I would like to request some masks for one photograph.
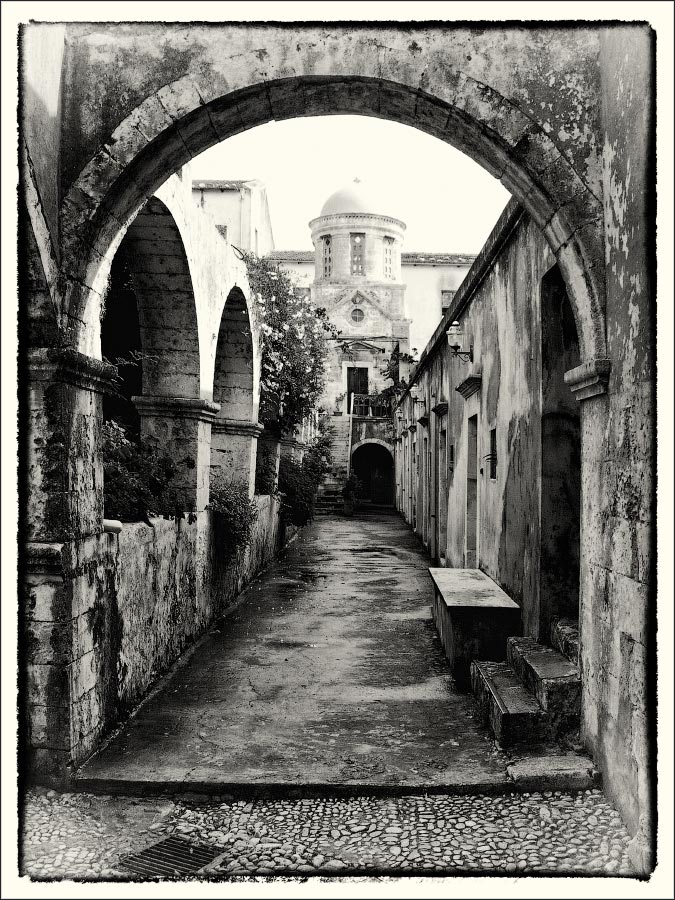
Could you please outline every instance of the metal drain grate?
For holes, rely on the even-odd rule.
[[[194,844],[180,838],[171,836],[147,848],[140,853],[131,855],[120,860],[121,866],[138,875],[148,878],[164,877],[169,878],[193,873],[214,860],[222,851],[218,848],[202,844]]]

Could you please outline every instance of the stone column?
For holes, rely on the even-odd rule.
[[[41,348],[30,352],[28,359],[28,387],[25,406],[27,441],[23,458],[22,487],[26,500],[23,524],[27,540],[40,542],[61,541],[101,532],[103,528],[103,476],[100,443],[102,420],[102,394],[111,387],[115,367],[71,350]]]
[[[263,430],[262,424],[243,420],[217,418],[213,421],[211,427],[211,449],[210,468],[213,476],[222,478],[226,481],[234,481],[241,480],[247,483],[250,497],[254,494],[257,447],[258,439]]]
[[[179,467],[179,472],[174,482],[183,510],[187,512],[200,512],[207,506],[209,499],[209,483],[211,427],[220,406],[212,401],[193,398],[154,396],[143,396],[131,398],[139,411],[142,437],[156,439],[162,451],[174,458]]]
[[[277,488],[279,471],[281,443],[279,438],[274,434],[263,431],[260,436],[258,442],[258,456],[257,465],[270,457],[273,471],[268,479],[269,483],[264,487],[269,488],[269,493],[273,492]]]
[[[22,542],[20,548],[21,595],[20,604],[20,649],[21,741],[30,776],[58,780],[65,775],[80,733],[72,718],[78,684],[72,671],[73,649],[79,613],[73,590],[74,579],[81,568],[87,595],[91,594],[87,566],[91,548],[97,546],[103,531],[103,475],[100,443],[102,420],[102,394],[111,387],[114,367],[70,349],[41,348],[29,351],[26,359],[27,381],[20,408],[26,425],[22,440],[20,483]]]

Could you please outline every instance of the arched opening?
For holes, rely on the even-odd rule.
[[[120,246],[130,263],[128,268],[137,299],[142,349],[145,360],[142,383],[143,395],[182,398],[200,398],[199,338],[192,278],[182,238],[172,214],[161,200],[153,196],[134,220]]]
[[[199,342],[195,302],[190,271],[182,238],[172,214],[162,201],[155,197],[148,201],[126,232],[113,259],[101,323],[101,353],[117,370],[115,389],[103,398],[104,440],[110,442],[103,452],[113,452],[117,438],[109,428],[119,424],[133,444],[140,438],[151,441],[140,448],[140,459],[150,446],[157,447],[167,464],[170,459],[177,469],[171,483],[179,502],[187,509],[192,509],[197,501],[196,470],[200,450],[198,409],[200,384]],[[124,510],[114,515],[141,519],[148,511],[140,507],[135,511],[131,498],[107,496],[104,482],[105,505]],[[140,474],[138,489],[142,494],[146,486]],[[160,479],[160,473],[149,472],[148,479]]]
[[[108,149],[101,152],[86,166],[64,203],[64,239],[71,247],[65,273],[68,286],[66,305],[81,347],[92,346],[83,330],[92,318],[86,307],[105,281],[109,264],[105,252],[91,259],[92,240],[101,247],[111,247],[140,204],[177,168],[195,155],[234,134],[263,123],[298,116],[299,98],[304,115],[357,114],[389,119],[421,129],[462,150],[504,183],[543,231],[563,271],[577,324],[583,358],[591,360],[605,357],[603,284],[594,267],[585,264],[595,256],[602,231],[601,206],[541,127],[487,85],[466,78],[451,100],[420,90],[409,85],[355,74],[346,81],[343,76],[273,78],[205,101],[187,77],[163,89],[164,110],[172,110],[171,100],[182,97],[174,113],[158,121],[153,96],[135,110],[116,128],[113,159]],[[138,149],[139,125],[149,141]],[[566,203],[564,185],[575,203]],[[124,158],[123,175],[116,160]],[[92,178],[96,184],[95,198],[91,190]]]
[[[564,382],[564,372],[579,365],[579,342],[571,306],[560,270],[556,264],[547,272],[541,283],[541,363],[542,367],[541,454],[541,517],[539,611],[539,639],[549,643],[552,619],[567,619],[578,622],[580,566],[581,465],[581,437],[579,404]]]
[[[116,421],[131,434],[138,437],[140,429],[140,419],[132,398],[143,394],[143,354],[137,298],[131,273],[134,258],[129,255],[129,246],[124,240],[111,264],[110,285],[104,313],[101,322],[101,352],[104,359],[116,366],[117,374],[114,392],[104,393],[102,406],[104,422]]]
[[[351,468],[359,482],[359,498],[367,503],[390,506],[394,504],[394,464],[391,451],[381,443],[365,442],[355,447],[352,452],[351,461]]]
[[[250,320],[245,297],[241,289],[235,286],[229,292],[222,315],[218,336],[215,362],[213,400],[221,407],[217,418],[253,422],[254,403],[253,390],[253,343]]]
[[[229,292],[222,315],[217,341],[214,374],[213,401],[221,406],[212,424],[210,472],[212,479],[230,482],[244,480],[252,493],[254,483],[257,439],[261,429],[256,420],[256,406],[254,394],[254,354],[251,324],[245,297],[241,289],[235,286]]]

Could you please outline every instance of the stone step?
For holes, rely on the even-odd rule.
[[[549,740],[552,734],[548,717],[536,700],[527,690],[509,664],[504,662],[474,661],[471,665],[471,680],[474,697],[479,713],[485,723],[489,725],[497,742],[503,747]]]
[[[507,644],[507,660],[524,685],[534,696],[541,707],[548,715],[556,736],[577,729],[580,723],[581,701],[581,683],[578,669],[570,660],[553,648],[545,646],[527,637],[509,637]]]
[[[551,644],[555,648],[572,662],[575,666],[579,667],[579,652],[580,648],[578,620],[565,618],[553,618],[551,625]]]

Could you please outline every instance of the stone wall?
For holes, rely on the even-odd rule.
[[[154,519],[151,527],[144,523],[125,524],[119,534],[106,533],[41,552],[34,547],[25,605],[24,635],[27,649],[28,744],[33,762],[32,775],[60,777],[87,757],[189,645],[226,611],[240,591],[274,556],[296,530],[280,523],[278,499],[268,496],[256,496],[258,514],[251,545],[232,559],[225,558],[220,527],[209,510],[177,520]]]
[[[478,415],[478,567],[491,576],[521,606],[524,632],[539,638],[539,566],[541,439],[541,324],[538,296],[542,279],[555,260],[538,228],[511,202],[478,258],[476,268],[470,272],[464,290],[473,285],[466,310],[460,316],[460,334],[455,338],[466,351],[473,346],[473,363],[451,357],[443,329],[438,330],[444,339],[433,347],[429,345],[412,390],[418,400],[413,409],[413,398],[408,394],[399,410],[403,416],[397,428],[409,445],[416,439],[420,475],[424,472],[415,485],[412,471],[402,473],[408,495],[416,490],[416,527],[434,556],[455,567],[466,566],[466,507],[469,417]],[[451,454],[454,458],[447,479],[447,496],[437,496],[438,441],[441,428],[445,429],[446,457],[439,465],[448,467]],[[489,475],[490,429],[497,430],[497,471],[494,480]],[[466,398],[456,389],[473,376],[482,379],[475,393]],[[435,533],[442,503],[447,506],[446,534]],[[426,439],[428,459],[421,460]],[[489,263],[490,253],[498,253],[496,261]],[[413,434],[407,427],[412,424],[417,428]],[[410,510],[404,512],[410,522]]]

